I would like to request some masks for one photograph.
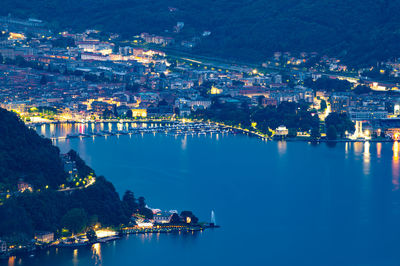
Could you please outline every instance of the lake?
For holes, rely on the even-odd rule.
[[[332,145],[301,142],[268,142],[242,135],[172,136],[161,134],[137,135],[58,140],[54,142],[64,152],[74,148],[99,175],[103,175],[114,184],[120,195],[129,188],[138,196],[144,196],[150,208],[191,210],[203,221],[210,221],[210,213],[214,210],[217,222],[222,228],[197,233],[132,235],[117,241],[77,250],[69,249],[50,250],[31,258],[11,258],[8,265],[152,265],[283,265],[399,265],[400,231],[399,143],[339,143]],[[38,126],[38,132],[47,136],[59,136],[74,132],[85,132],[110,126],[106,125],[64,125]]]

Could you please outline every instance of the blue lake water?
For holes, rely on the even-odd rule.
[[[209,221],[211,210],[215,211],[217,223],[222,228],[191,234],[165,234],[133,235],[117,241],[79,250],[51,250],[30,258],[12,258],[8,265],[171,265],[177,266],[198,265],[400,265],[400,193],[399,188],[400,162],[399,155],[400,143],[339,143],[331,147],[325,144],[314,145],[303,142],[265,142],[258,139],[240,135],[170,136],[159,134],[120,136],[60,140],[55,142],[64,153],[73,147],[99,175],[103,175],[113,183],[120,195],[127,189],[133,190],[136,196],[145,196],[150,207],[163,209],[192,210],[202,221]],[[63,135],[72,131],[86,131],[85,125],[59,125],[38,127],[38,132],[48,136]]]

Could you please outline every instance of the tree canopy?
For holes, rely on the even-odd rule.
[[[347,115],[348,114],[341,114],[333,112],[326,117],[325,122],[327,129],[327,134],[328,132],[330,127],[334,127],[337,134],[338,134],[342,137],[344,137],[346,130],[350,133],[354,131],[355,129],[355,124],[351,121]]]
[[[141,1],[113,0],[96,1],[92,0],[71,0],[66,2],[61,0],[3,0],[0,15],[6,15],[11,13],[17,16],[39,18],[50,22],[52,26],[81,30],[89,28],[96,28],[103,31],[116,32],[129,37],[144,32],[163,34],[167,31],[174,37],[187,40],[200,35],[205,31],[211,31],[211,35],[201,41],[194,49],[198,53],[228,57],[251,61],[263,61],[275,51],[314,52],[335,55],[355,64],[362,63],[369,63],[400,56],[399,37],[398,33],[400,0],[352,0],[327,0],[323,1],[303,0],[221,0],[217,1],[207,0],[196,0],[192,1],[178,0]],[[179,34],[171,33],[173,27],[179,20],[186,24]],[[55,45],[64,45],[65,39]]]
[[[11,188],[15,188],[18,180],[22,179],[36,188],[43,188],[47,186],[56,188],[65,181],[66,175],[64,171],[62,162],[60,158],[60,153],[58,148],[52,145],[51,140],[41,137],[32,129],[27,128],[21,120],[14,114],[5,110],[0,108],[0,182]]]

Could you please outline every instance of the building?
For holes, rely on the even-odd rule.
[[[1,240],[0,241],[0,253],[4,253],[7,252],[7,245],[5,241]]]
[[[23,192],[27,190],[31,192],[33,191],[33,190],[32,186],[28,183],[27,183],[22,180],[19,180],[17,186],[18,184],[18,190],[19,192]]]
[[[147,117],[147,109],[143,108],[136,108],[131,110],[132,112],[132,117]]]
[[[179,116],[182,117],[186,117],[190,116],[191,112],[191,109],[187,106],[182,106],[182,108],[179,108]]]
[[[35,240],[39,242],[45,243],[49,243],[54,241],[54,233],[50,232],[36,232],[35,235]]]
[[[367,121],[383,119],[388,118],[388,112],[385,110],[375,110],[368,108],[350,108],[349,112],[349,116],[352,121]]]
[[[113,47],[114,45],[110,43],[105,42],[93,41],[82,41],[76,43],[79,49],[83,50],[84,52],[99,53],[103,55],[108,55],[112,53]]]
[[[64,171],[68,174],[68,181],[70,181],[74,179],[74,178],[78,176],[78,171],[76,167],[76,162],[72,160],[71,159],[69,155],[70,154],[62,154],[61,157],[64,167]]]
[[[211,100],[205,99],[198,99],[190,102],[189,104],[193,110],[202,109],[206,109],[210,107],[212,103],[211,104]]]
[[[269,106],[275,106],[275,108],[278,104],[278,101],[276,99],[270,98],[263,98],[262,100],[262,104],[264,107]]]
[[[332,96],[330,99],[330,103],[332,112],[341,113],[347,113],[348,111],[350,101],[348,96]]]
[[[155,223],[163,224],[164,223],[169,223],[172,217],[172,213],[166,212],[159,212],[155,214],[153,218]]]
[[[279,136],[283,137],[287,136],[289,132],[288,133],[288,129],[284,126],[279,126],[279,127],[275,129],[275,136]]]

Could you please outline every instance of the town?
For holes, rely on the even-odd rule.
[[[45,22],[35,19],[24,20],[9,16],[0,18],[0,106],[16,112],[28,123],[105,121],[109,120],[190,119],[217,122],[259,134],[265,138],[297,138],[312,137],[319,140],[327,139],[366,140],[376,139],[397,140],[400,130],[400,99],[397,85],[400,63],[386,62],[378,66],[354,70],[342,64],[340,60],[312,53],[303,53],[296,56],[288,52],[277,52],[260,66],[232,65],[225,63],[215,63],[171,55],[161,50],[174,42],[168,37],[156,36],[146,33],[136,36],[131,40],[122,40],[118,34],[89,30],[81,33],[63,32],[53,33]],[[212,115],[223,106],[233,106],[239,109],[253,110],[277,108],[286,103],[301,104],[312,117],[318,118],[317,122],[307,126],[290,123],[284,119],[278,120],[279,124],[266,124],[249,116],[248,122]],[[332,127],[329,134],[329,125],[325,120],[339,120],[348,118],[354,124],[347,127],[339,126],[337,121],[331,123]],[[142,47],[140,43],[155,43],[160,49]],[[185,25],[180,23],[176,29]]]

